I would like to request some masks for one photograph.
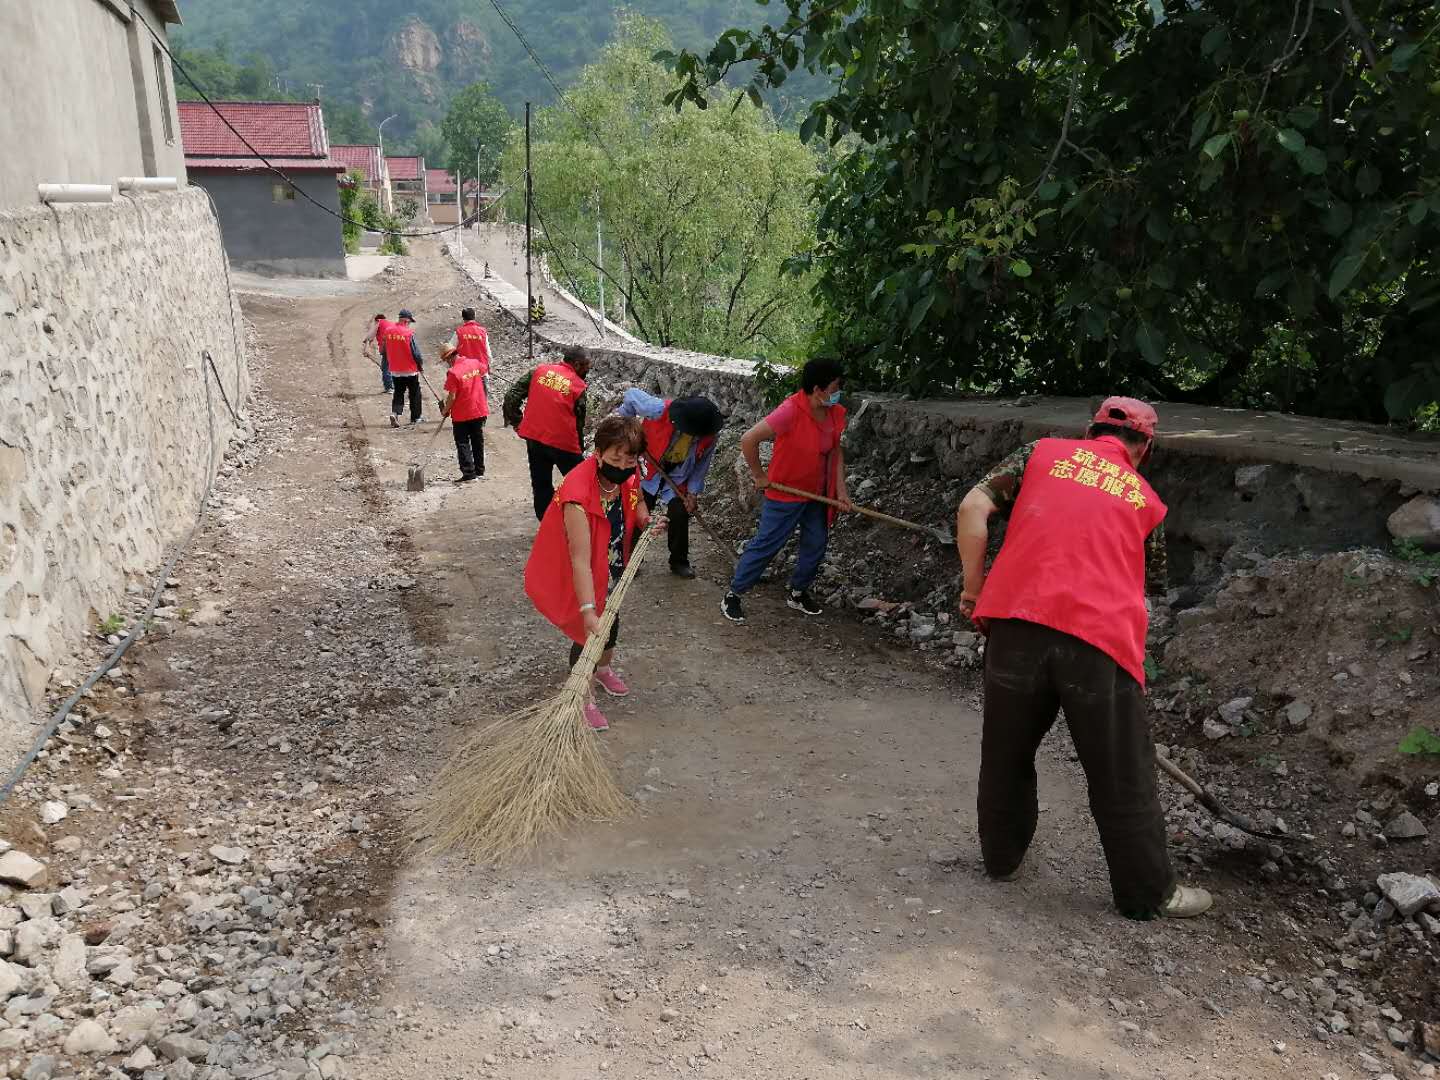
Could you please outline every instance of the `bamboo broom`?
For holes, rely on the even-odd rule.
[[[653,525],[636,543],[624,573],[609,594],[598,629],[591,635],[563,688],[551,697],[494,721],[464,743],[439,775],[428,823],[431,853],[456,847],[481,860],[492,861],[515,855],[578,820],[607,821],[625,814],[631,805],[617,784],[594,733],[587,726],[582,709],[591,692],[592,677],[613,623],[657,530]]]

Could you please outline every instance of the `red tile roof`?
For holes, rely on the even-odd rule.
[[[355,169],[361,172],[368,182],[378,182],[381,171],[381,159],[379,146],[375,144],[333,144],[330,149],[332,157],[350,169]]]
[[[426,188],[429,193],[454,193],[456,189],[455,177],[444,169],[426,169]]]
[[[423,162],[423,157],[415,156],[403,156],[397,157],[387,156],[386,160],[391,180],[418,180],[422,178]]]
[[[279,167],[320,169],[327,171],[343,171],[343,165],[331,158],[321,105],[311,102],[215,102],[216,107],[224,116],[224,120],[206,102],[177,102],[187,167],[194,161],[199,168],[245,168],[264,167],[255,154],[263,155]],[[251,146],[236,136],[237,130]],[[281,167],[279,158],[291,163]]]

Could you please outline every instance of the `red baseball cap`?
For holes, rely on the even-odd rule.
[[[1108,424],[1131,429],[1153,439],[1158,425],[1158,415],[1151,406],[1139,400],[1127,397],[1115,396],[1107,399],[1102,403],[1093,420],[1093,424]]]

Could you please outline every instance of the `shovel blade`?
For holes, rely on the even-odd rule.
[[[420,491],[424,490],[425,484],[424,467],[420,465],[410,466],[407,478],[407,490],[412,491]]]

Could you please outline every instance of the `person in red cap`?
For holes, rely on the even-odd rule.
[[[1145,645],[1148,623],[1146,592],[1165,593],[1162,522],[1167,508],[1139,471],[1151,452],[1159,419],[1153,407],[1131,398],[1112,397],[1103,403],[1083,439],[1044,438],[1008,456],[967,494],[957,513],[957,541],[964,577],[959,609],[986,634],[983,731],[978,800],[979,829],[985,870],[996,881],[1014,880],[1020,870],[1039,818],[1034,754],[1062,709],[1088,784],[1091,811],[1099,830],[1117,909],[1131,919],[1201,915],[1213,903],[1207,891],[1178,884],[1168,855],[1164,815],[1158,796],[1153,745],[1145,709]],[[1003,545],[987,577],[985,568],[989,520],[997,512],[1009,518]]]

